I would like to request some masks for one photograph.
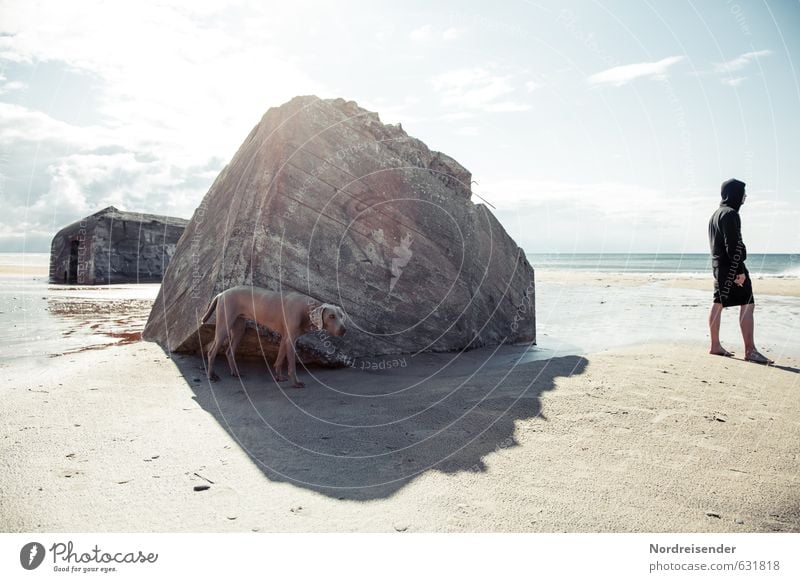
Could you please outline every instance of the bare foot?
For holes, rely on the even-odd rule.
[[[297,381],[291,385],[292,388],[301,389],[305,387],[305,384],[299,381]]]
[[[735,354],[734,353],[727,350],[721,346],[717,347],[719,348],[712,348],[709,352],[709,354],[727,357],[731,357]]]
[[[758,352],[758,351],[754,349],[745,355],[745,360],[751,362],[767,365],[774,364],[774,361]]]

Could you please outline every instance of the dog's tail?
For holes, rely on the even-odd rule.
[[[213,298],[208,307],[201,321],[202,323],[206,323],[208,319],[209,319],[216,309],[216,308],[220,294],[219,294]]]

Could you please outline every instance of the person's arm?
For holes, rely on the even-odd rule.
[[[735,264],[737,275],[745,273],[744,262],[746,258],[746,250],[741,235],[741,222],[738,213],[734,212],[728,212],[720,222],[720,226],[724,239],[724,244],[728,259],[732,265]]]

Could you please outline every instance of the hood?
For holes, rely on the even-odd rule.
[[[743,202],[745,190],[745,183],[736,179],[730,179],[722,183],[721,190],[721,206],[728,206],[738,211]]]

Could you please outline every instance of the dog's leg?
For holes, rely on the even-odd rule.
[[[240,317],[236,319],[231,329],[229,345],[226,354],[230,370],[232,376],[237,377],[241,377],[238,367],[235,360],[235,352],[244,334],[246,326],[246,320]]]
[[[296,373],[296,349],[295,342],[296,338],[299,334],[287,330],[285,342],[286,342],[286,356],[288,365],[289,377],[292,388],[304,388],[304,383],[298,381]]]
[[[286,361],[285,333],[280,342],[278,354],[274,365],[275,373],[275,378],[277,382],[282,382],[288,379],[285,375],[284,377],[282,370]]]
[[[221,378],[213,371],[213,364],[219,350],[225,343],[229,336],[229,325],[225,300],[224,299],[217,304],[217,309],[215,331],[215,337],[208,355],[208,361],[207,376],[210,381],[217,381]]]
[[[207,377],[211,381],[219,381],[219,376],[213,372],[213,367],[214,361],[218,352],[221,342],[220,337],[219,339],[215,333],[215,337],[212,343],[208,355]]]

